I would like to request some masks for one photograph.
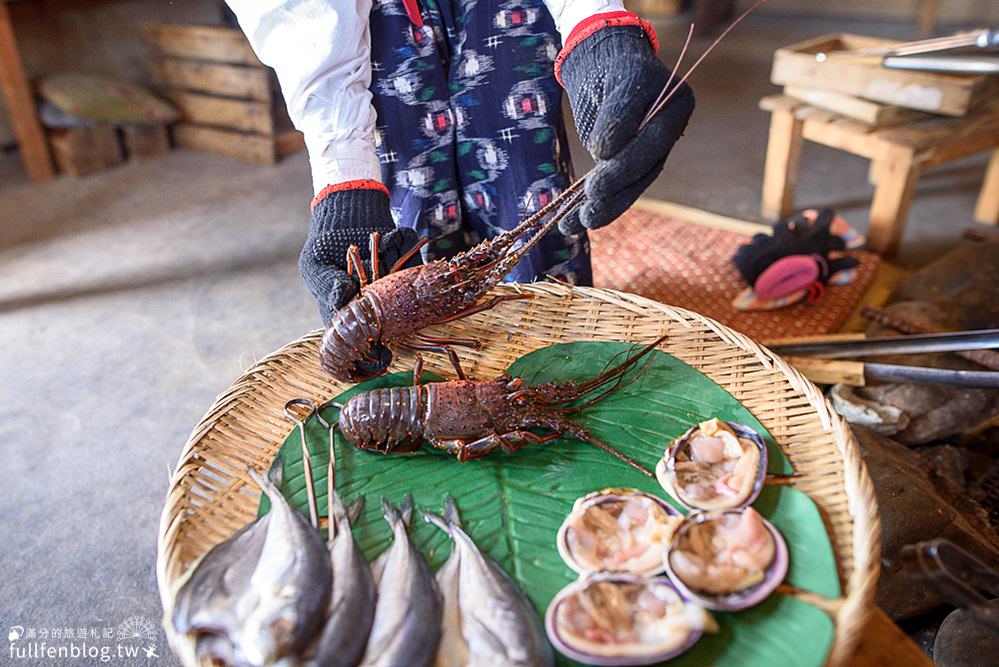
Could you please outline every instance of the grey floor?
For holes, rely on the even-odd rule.
[[[81,180],[63,178],[42,187],[28,184],[11,154],[0,159],[0,446],[5,464],[0,501],[0,559],[6,571],[0,591],[0,626],[48,627],[115,626],[128,616],[160,617],[154,570],[157,524],[171,469],[190,430],[218,394],[254,360],[318,325],[317,315],[297,275],[295,258],[306,233],[310,182],[304,154],[273,167],[256,167],[178,150],[160,159],[124,166]],[[699,105],[691,125],[650,194],[729,215],[756,218],[768,117],[756,109],[757,98],[773,89],[767,82],[771,52],[778,46],[826,32],[845,30],[909,37],[910,26],[753,18],[693,77]],[[977,158],[931,174],[921,184],[906,235],[903,260],[917,264],[954,241],[969,223],[984,160]],[[800,182],[800,204],[837,206],[862,227],[870,194],[864,161],[809,145]],[[673,54],[684,27],[673,22],[660,31]]]

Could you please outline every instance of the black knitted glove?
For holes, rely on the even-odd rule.
[[[670,72],[655,56],[658,45],[654,32],[647,22],[628,12],[613,12],[588,18],[573,30],[556,62],[556,73],[567,92],[580,139],[596,161],[596,166],[586,179],[584,203],[558,224],[564,234],[580,233],[584,228],[595,229],[610,223],[628,209],[660,173],[670,150],[682,134],[694,107],[694,97],[686,83],[677,90],[665,107],[636,135],[639,125],[668,80]]]
[[[352,245],[358,245],[370,278],[369,238],[372,232],[380,232],[379,259],[383,274],[418,241],[416,232],[407,228],[395,228],[390,212],[388,195],[380,189],[368,188],[354,188],[332,191],[317,199],[313,206],[310,232],[299,259],[299,273],[316,299],[323,322],[328,323],[334,313],[357,294],[359,287],[355,276],[348,276],[345,270],[347,249]]]

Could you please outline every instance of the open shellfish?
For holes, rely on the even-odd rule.
[[[671,443],[656,468],[656,476],[664,489],[686,508],[704,510],[721,510],[747,506],[758,496],[764,482],[767,466],[767,453],[765,444],[760,434],[748,426],[734,422],[711,419],[695,426]]]
[[[561,653],[574,660],[593,665],[647,665],[665,661],[688,650],[704,633],[717,631],[717,624],[703,608],[684,599],[666,577],[646,578],[628,574],[595,574],[581,579],[564,588],[550,604],[546,614],[545,625],[550,641]]]
[[[744,609],[757,604],[769,596],[785,577],[788,565],[787,545],[780,533],[751,507],[742,509],[705,513],[696,512],[688,516],[677,529],[666,555],[666,567],[669,577],[683,595],[715,610],[732,611]]]
[[[558,550],[566,564],[578,573],[603,572],[621,572],[642,575],[656,574],[663,571],[663,554],[669,543],[675,529],[682,519],[678,511],[661,498],[635,489],[608,489],[579,498],[558,532],[557,541]]]

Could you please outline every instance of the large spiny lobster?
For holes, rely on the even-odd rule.
[[[433,351],[448,354],[458,378],[465,379],[452,345],[479,346],[474,339],[436,337],[418,333],[422,328],[455,320],[493,307],[504,300],[527,298],[514,293],[484,299],[487,293],[563,218],[573,211],[584,199],[585,175],[571,184],[558,196],[516,227],[448,259],[400,270],[428,240],[424,239],[382,276],[378,260],[378,234],[372,234],[370,247],[371,275],[369,280],[358,248],[352,245],[347,254],[347,273],[356,275],[361,288],[357,296],[334,314],[323,335],[320,353],[322,367],[340,381],[360,382],[384,373],[392,360],[389,344],[413,351]],[[639,131],[660,111],[703,60],[735,26],[765,0],[760,0],[731,24],[674,85],[671,76],[639,125]],[[693,24],[673,71],[679,66],[687,49],[693,29]]]
[[[665,340],[663,336],[595,377],[581,382],[547,383],[529,387],[523,378],[504,375],[488,380],[459,380],[418,384],[423,364],[417,362],[412,386],[374,389],[356,394],[343,405],[333,403],[340,411],[336,426],[353,447],[383,453],[405,453],[417,451],[425,440],[435,447],[456,455],[460,462],[482,458],[498,447],[511,453],[527,443],[541,444],[563,435],[568,435],[598,447],[650,476],[648,469],[594,436],[568,417],[600,401],[623,386],[627,372]],[[628,381],[633,383],[645,369],[636,372]],[[550,432],[541,436],[533,431],[541,429]]]

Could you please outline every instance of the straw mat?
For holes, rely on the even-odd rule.
[[[746,285],[730,261],[737,248],[749,240],[745,235],[633,208],[611,225],[590,233],[595,286],[631,292],[648,298],[699,312],[756,339],[764,339],[823,334],[836,332],[846,320],[875,276],[880,260],[878,254],[862,251],[853,251],[861,263],[852,284],[828,287],[820,303],[801,303],[774,311],[752,312],[737,311],[731,305],[734,298]]]

